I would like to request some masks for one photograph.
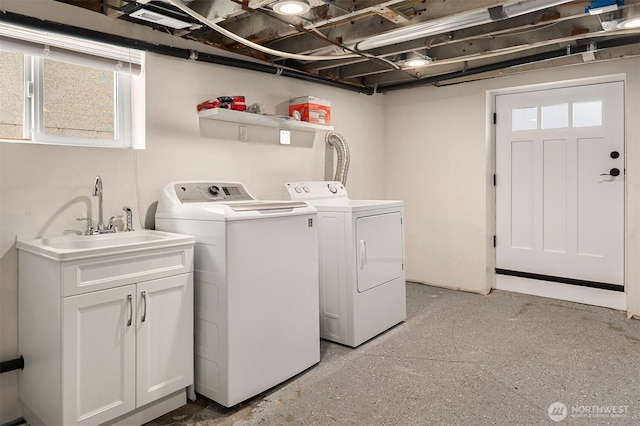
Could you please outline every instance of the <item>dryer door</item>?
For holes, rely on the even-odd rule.
[[[402,276],[403,268],[403,245],[402,216],[400,212],[394,212],[377,215],[358,217],[355,222],[356,229],[357,259],[357,284],[358,292],[363,292],[398,278]]]

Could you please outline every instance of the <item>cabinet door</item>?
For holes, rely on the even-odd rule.
[[[139,407],[192,384],[193,380],[193,274],[189,273],[137,284],[137,295],[138,299],[137,310],[137,406]]]
[[[63,344],[62,365],[63,425],[93,425],[102,423],[135,409],[135,309],[135,285],[129,285],[112,289],[84,294],[63,299]]]

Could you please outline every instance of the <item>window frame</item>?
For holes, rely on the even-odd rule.
[[[7,34],[7,27],[0,27],[0,41],[3,37],[17,43],[2,51],[14,52],[23,55],[23,108],[22,139],[17,139],[0,137],[1,142],[111,148],[122,148],[145,149],[145,125],[135,124],[145,122],[145,105],[144,52],[134,51],[135,61],[128,64],[122,58],[122,53],[114,54],[108,49],[119,49],[119,47],[76,37],[56,35],[36,30],[17,27],[17,36],[13,41],[11,33]],[[47,134],[44,127],[44,105],[43,101],[44,81],[44,64],[45,58],[92,68],[106,69],[114,74],[114,137],[110,139],[57,135]],[[39,39],[49,37],[52,41],[52,46],[59,44],[63,48],[55,47],[53,56],[49,57],[49,44],[38,45],[43,42],[31,40],[22,35],[22,31],[36,34]],[[95,55],[86,54],[95,45]],[[74,51],[74,41],[80,47]],[[33,48],[34,43],[43,49]],[[24,49],[20,48],[21,43],[25,45]],[[105,56],[100,55],[105,50]]]
[[[33,89],[31,98],[32,104],[32,113],[33,119],[30,139],[35,143],[70,145],[87,146],[98,146],[118,148],[131,148],[131,101],[131,87],[131,74],[114,71],[114,139],[108,139],[68,136],[62,136],[47,134],[44,125],[44,57],[30,57],[32,74],[31,79],[27,84],[32,85]]]

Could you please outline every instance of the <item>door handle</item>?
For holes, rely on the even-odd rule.
[[[599,176],[610,176],[615,177],[619,176],[621,172],[620,171],[618,168],[614,168],[610,169],[609,173],[604,173]]]
[[[142,323],[146,321],[147,309],[147,300],[146,293],[144,290],[141,294],[143,300],[144,306],[144,308],[143,313],[141,317],[141,321]]]
[[[360,240],[359,245],[359,250],[360,254],[359,259],[359,263],[360,269],[364,269],[366,265],[366,243],[364,240]]]

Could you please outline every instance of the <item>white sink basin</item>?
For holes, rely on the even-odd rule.
[[[135,251],[169,247],[194,243],[194,238],[191,236],[151,230],[142,230],[138,231],[84,236],[75,235],[57,236],[39,238],[17,237],[16,248],[56,260],[67,260],[124,253]]]

